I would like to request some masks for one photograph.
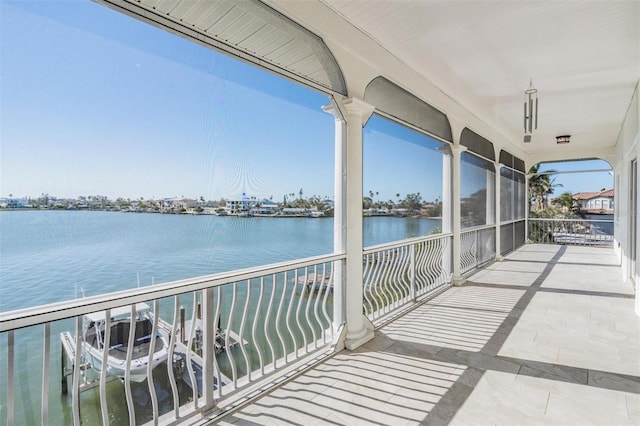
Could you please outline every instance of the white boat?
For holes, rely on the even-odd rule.
[[[124,379],[126,373],[129,336],[131,328],[131,309],[128,305],[110,310],[110,338],[107,346],[104,342],[105,338],[106,311],[95,312],[84,316],[82,342],[82,353],[86,362],[90,363],[92,368],[98,371],[102,371],[103,347],[108,347],[107,368],[107,374]],[[136,306],[136,317],[130,369],[130,381],[141,382],[146,379],[152,335],[153,323],[153,314],[147,304],[139,302]],[[158,326],[151,362],[153,368],[167,360],[169,349],[169,334]]]

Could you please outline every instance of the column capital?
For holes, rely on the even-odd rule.
[[[351,116],[355,116],[359,117],[362,123],[366,122],[375,110],[375,107],[358,98],[351,97],[342,101],[342,105],[347,115]]]
[[[451,151],[454,156],[460,156],[462,152],[468,151],[466,150],[468,149],[466,146],[457,144],[452,144],[454,145],[450,145],[450,147]]]

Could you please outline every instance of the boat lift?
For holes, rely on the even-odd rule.
[[[190,387],[192,387],[188,374],[181,374],[181,369],[186,373],[187,369],[184,363],[190,357],[198,387],[198,393],[202,395],[202,374],[203,370],[202,349],[202,320],[198,318],[190,321],[185,321],[185,308],[180,308],[180,325],[176,333],[176,340],[172,364],[179,373],[175,376]],[[61,342],[61,386],[62,394],[68,394],[68,382],[67,377],[72,376],[75,370],[76,348],[76,340],[68,330],[60,334]],[[81,355],[79,369],[81,377],[79,389],[80,393],[100,386],[100,374],[95,374],[91,377],[90,371],[98,371]],[[249,344],[245,339],[241,339],[234,331],[229,332],[229,345],[226,345],[226,338],[225,333],[221,333],[218,326],[219,322],[218,318],[214,342],[216,354],[220,354],[240,344],[245,345]],[[158,326],[170,334],[172,330],[172,325],[158,318]],[[193,345],[191,350],[186,344],[191,331],[191,324],[195,325]],[[220,372],[221,383],[222,386],[232,381]],[[118,380],[117,376],[107,375],[107,383]]]
[[[62,347],[61,356],[61,384],[62,394],[68,394],[68,386],[67,377],[73,375],[74,370],[75,352],[75,341],[71,335],[67,330],[66,332],[61,333],[61,343]],[[82,362],[79,367],[81,377],[80,392],[82,392],[99,386],[100,380],[90,380],[85,373],[93,367],[87,362]],[[118,379],[114,376],[107,376],[107,383]]]

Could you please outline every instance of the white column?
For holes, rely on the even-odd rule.
[[[345,345],[347,349],[351,350],[355,349],[373,338],[374,334],[372,325],[363,313],[363,218],[362,214],[363,184],[363,142],[362,133],[363,126],[374,111],[374,107],[357,98],[350,98],[342,101],[342,109],[346,123],[346,145],[345,149],[346,171],[346,234],[346,288],[345,295],[346,317],[346,334]]]
[[[495,194],[496,194],[495,201],[495,222],[496,226],[495,231],[496,245],[495,243],[496,250],[495,257],[495,261],[500,261],[504,258],[501,255],[501,171],[502,167],[503,167],[501,163],[496,162],[495,165],[496,171]]]
[[[452,198],[452,155],[449,146],[446,146],[437,150],[442,153],[442,209],[441,213],[442,219],[442,233],[453,233],[452,224],[452,209],[453,205]]]
[[[441,226],[443,234],[453,233],[452,224],[452,168],[452,156],[450,148],[448,144],[437,150],[443,154],[442,156],[442,193]],[[445,275],[445,282],[447,282],[452,275],[452,257],[451,248],[446,247],[450,249],[446,251],[443,258],[443,272]]]
[[[525,244],[529,243],[529,208],[530,204],[529,185],[529,174],[525,172],[524,174],[525,178],[524,189],[524,202],[525,224]]]
[[[485,172],[486,202],[486,216],[487,224],[495,224],[495,211],[496,207],[495,198],[496,200],[495,191],[496,188],[495,183],[495,172],[491,170],[487,169]]]
[[[461,231],[460,192],[460,171],[461,155],[467,148],[461,145],[451,145],[452,157],[452,209],[452,219],[453,241],[452,253],[453,263],[453,269],[452,284],[456,286],[462,285],[465,281],[461,274],[460,259],[461,261]]]
[[[334,103],[321,107],[326,112],[335,116],[335,145],[334,154],[335,158],[334,169],[334,253],[346,253],[346,224],[347,220],[346,211],[346,123],[339,108]],[[334,262],[333,269],[334,284],[333,293],[333,325],[334,331],[336,334],[345,323],[345,261]],[[338,350],[343,349],[340,346]]]

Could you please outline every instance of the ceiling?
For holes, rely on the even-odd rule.
[[[279,74],[302,80],[310,86],[347,95],[344,79],[335,58],[321,39],[316,35],[257,0],[250,1],[220,0],[94,0],[141,20],[202,44],[230,54],[271,70]]]
[[[319,0],[323,6],[332,10],[334,18],[345,20],[432,83],[466,109],[489,124],[508,139],[519,143],[525,152],[565,149],[600,149],[614,146],[640,75],[640,1],[562,1],[398,0]],[[522,144],[524,91],[528,88],[531,79],[538,91],[539,103],[539,122],[531,143]],[[323,37],[357,52],[354,39],[329,33]],[[311,28],[323,28],[327,15],[318,14],[316,22],[312,13],[304,16]],[[572,134],[569,146],[556,146],[555,135]],[[277,2],[280,10],[286,14],[287,1]]]

